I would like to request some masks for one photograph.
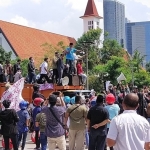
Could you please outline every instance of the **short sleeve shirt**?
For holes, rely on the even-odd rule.
[[[87,116],[87,110],[85,105],[81,105],[76,109],[75,108],[80,104],[73,104],[75,105],[70,105],[72,106],[68,107],[67,112],[68,113],[70,114],[69,116],[70,122],[70,127],[68,127],[72,130],[81,130],[85,129],[85,119]],[[70,111],[74,110],[72,109],[75,109],[73,112]],[[71,114],[69,113],[71,112],[71,113]]]
[[[114,147],[114,150],[144,150],[145,141],[146,142],[150,142],[150,126],[147,120],[143,117],[137,114],[136,111],[132,110],[126,110],[122,113],[124,114],[119,115],[112,119],[107,137],[108,138],[116,141],[116,143]]]
[[[44,61],[41,65],[40,68],[41,66],[41,74],[47,74],[47,71],[46,72],[45,67],[47,70],[48,67],[48,63]]]
[[[39,127],[36,127],[35,124],[36,115],[40,113],[41,111],[41,107],[36,107],[33,109],[33,113],[31,114],[33,114],[33,118],[34,128],[35,130],[39,130]]]
[[[42,109],[42,113],[45,113],[46,117],[46,128],[45,132],[47,137],[54,138],[60,137],[60,136],[64,135],[65,132],[63,127],[62,126],[55,118],[51,112],[49,108],[50,107],[45,107]],[[64,114],[66,110],[66,108],[61,106],[55,106],[51,107],[54,113],[61,122],[63,123],[64,115]]]
[[[109,114],[106,108],[102,107],[104,106],[94,105],[96,106],[91,107],[88,113],[87,118],[88,119],[90,120],[90,128],[91,132],[92,130],[96,130],[91,127],[94,126],[92,125],[98,124],[102,122],[107,119],[109,119]],[[107,125],[105,125],[100,127],[97,129],[101,135],[106,135],[107,133]]]
[[[108,110],[109,114],[109,119],[111,120],[116,116],[119,114],[120,109],[118,105],[119,104],[115,104],[111,105],[108,105],[104,107]],[[107,125],[107,128],[109,128],[110,124],[109,122]]]
[[[74,60],[75,59],[73,53],[77,52],[76,51],[76,49],[74,48],[71,49],[69,46],[66,50],[66,59],[70,60]]]
[[[19,122],[17,123],[18,131],[23,132],[24,132],[24,128],[26,127],[26,122],[29,118],[30,120],[30,118],[29,114],[27,110],[21,110],[17,112],[19,118]]]
[[[36,122],[40,123],[39,124],[40,132],[45,132],[45,127],[47,126],[42,124],[46,124],[46,115],[44,113],[40,113],[38,114],[37,115],[35,121]],[[41,123],[41,121],[42,121],[42,122]]]

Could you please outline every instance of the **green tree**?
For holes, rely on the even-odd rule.
[[[0,61],[5,62],[7,60],[9,60],[10,62],[12,53],[10,50],[10,52],[6,52],[0,44]]]
[[[78,39],[76,43],[75,48],[83,51],[86,53],[88,52],[88,62],[89,70],[92,70],[94,66],[99,64],[100,60],[100,47],[99,49],[100,42],[100,38],[102,31],[102,30],[98,28],[99,29],[92,29],[85,33]]]
[[[133,62],[134,67],[135,67],[137,72],[139,73],[139,72],[144,60],[145,60],[146,55],[141,55],[141,54],[137,49],[134,53],[131,61]]]
[[[101,48],[101,59],[102,63],[105,63],[103,64],[107,63],[107,61],[111,59],[111,55],[112,56],[122,57],[124,53],[123,54],[123,49],[122,48],[116,40],[107,39],[103,41],[103,48]]]
[[[150,63],[149,61],[146,65],[146,71],[149,72],[150,72]]]

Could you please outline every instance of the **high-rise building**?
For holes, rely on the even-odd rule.
[[[116,0],[103,0],[104,19],[104,31],[109,33],[107,34],[109,35],[105,36],[105,39],[108,39],[106,38],[117,40],[119,44],[123,47],[125,47],[126,42],[125,41],[125,8],[124,4],[123,4],[120,2]]]
[[[134,22],[126,23],[126,43],[128,52],[132,55],[133,55],[134,51],[137,50],[141,53],[141,56],[146,55],[145,60],[143,63],[143,66],[145,66],[145,63],[150,61],[150,21],[145,21],[147,22]]]
[[[86,32],[91,29],[97,29],[99,27],[100,23],[100,19],[103,19],[101,18],[103,17],[99,16],[94,0],[88,0],[88,1],[84,15],[79,18],[82,18],[83,20],[83,24],[84,32]]]

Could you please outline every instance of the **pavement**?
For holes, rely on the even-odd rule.
[[[26,143],[25,150],[33,150],[35,148],[35,144],[31,141],[31,133],[29,133],[27,137]],[[2,137],[0,137],[0,150],[3,150],[2,146],[1,142],[2,144],[1,140],[2,142]],[[68,139],[67,141],[67,145],[66,143],[67,150],[69,150],[68,146],[69,144],[68,143]],[[57,147],[55,150],[59,150]],[[87,150],[89,149],[84,149]],[[19,150],[20,150],[20,149],[19,148]],[[47,150],[48,150],[48,149],[47,148]]]

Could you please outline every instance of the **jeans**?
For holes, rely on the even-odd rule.
[[[104,135],[101,135],[100,132],[97,132],[96,130],[93,132],[90,131],[89,138],[89,149],[87,150],[104,150],[105,149],[106,141],[106,135],[102,134]]]
[[[35,140],[36,148],[40,148],[40,144],[39,131],[35,131]]]
[[[19,132],[18,146],[19,147],[21,140],[22,140],[22,147],[21,145],[22,150],[26,147],[25,146],[27,136],[27,132]],[[22,139],[23,138],[23,141]]]
[[[47,148],[47,137],[44,132],[40,132],[40,140],[41,146],[41,150],[46,150]]]
[[[86,75],[81,73],[81,74],[78,75],[82,77],[82,83],[85,84],[86,84],[87,76]]]
[[[9,139],[11,139],[13,145],[13,149],[16,150],[18,150],[18,135],[16,134],[11,134],[13,135],[5,136],[4,136],[5,150],[9,150]]]
[[[28,75],[30,85],[32,82],[35,83],[36,76],[34,72],[29,72]]]
[[[70,65],[69,66],[69,72],[67,73],[72,74],[74,73],[74,71],[73,60],[66,59],[66,64]]]

